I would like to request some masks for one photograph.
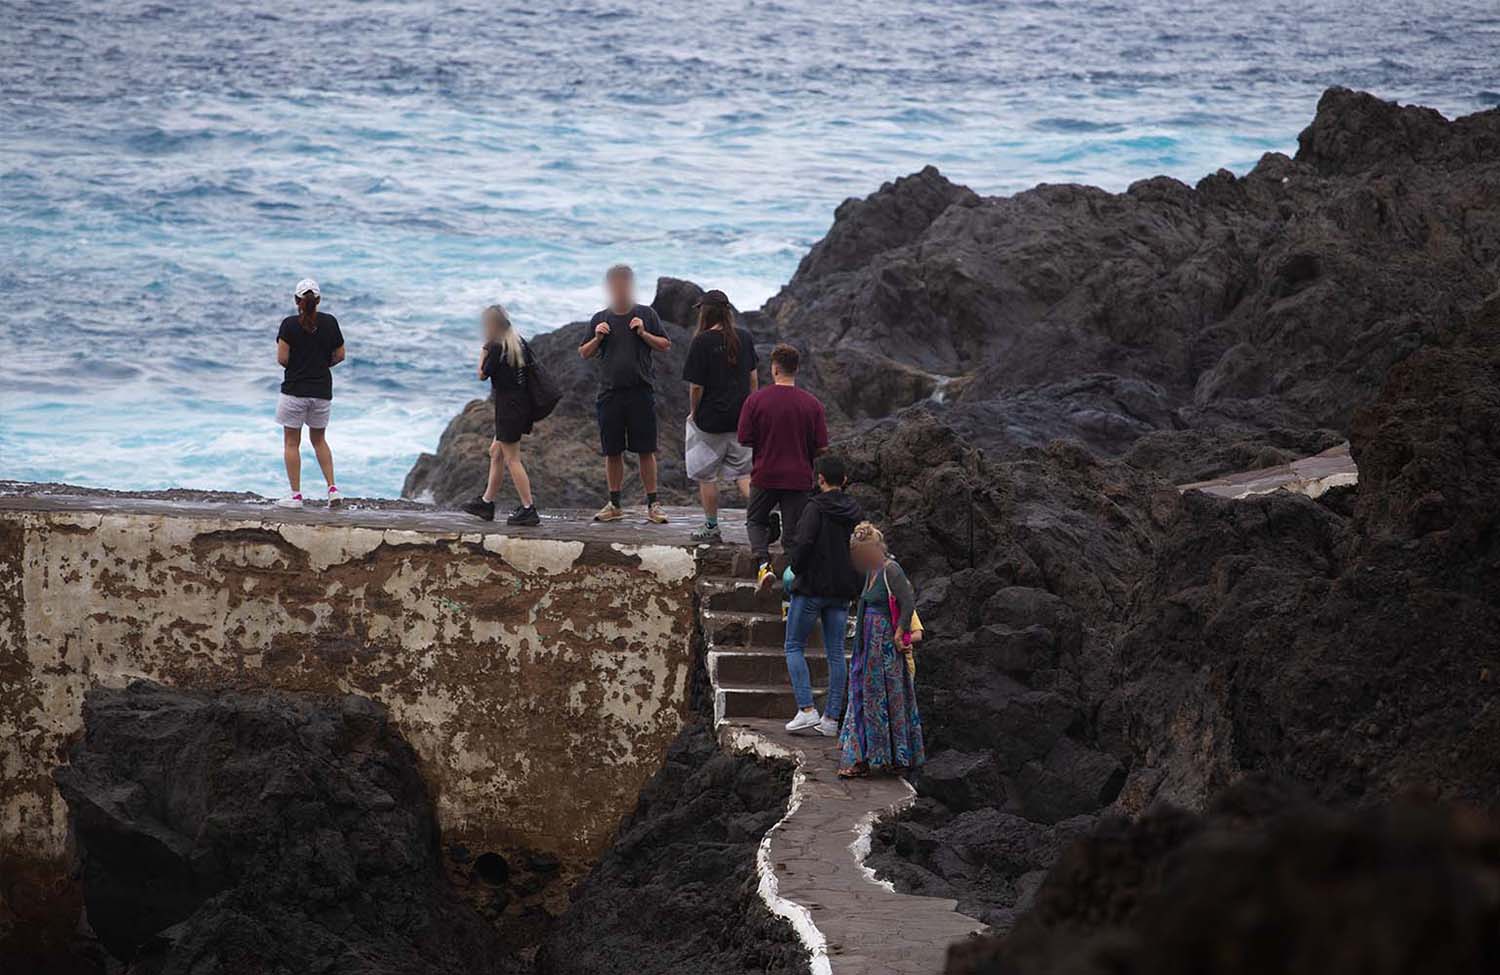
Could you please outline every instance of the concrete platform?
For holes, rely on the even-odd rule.
[[[539,851],[555,857],[558,867],[510,891],[509,915],[562,910],[569,887],[597,860],[693,711],[693,689],[701,655],[698,579],[741,572],[747,559],[739,517],[726,518],[727,544],[699,546],[690,539],[702,516],[694,509],[673,509],[669,525],[648,524],[638,508],[620,523],[594,523],[590,511],[552,511],[538,528],[513,528],[430,506],[352,499],[338,510],[321,503],[290,511],[251,495],[181,491],[140,494],[0,482],[0,832],[0,863],[26,884],[0,891],[0,917],[12,916],[11,890],[47,891],[64,919],[81,904],[68,845],[69,814],[51,773],[82,726],[83,699],[96,686],[120,687],[141,679],[187,688],[362,695],[382,703],[416,753],[432,792],[447,848],[494,854],[520,864]],[[485,905],[493,894],[467,854],[447,865]]]
[[[789,760],[797,766],[787,815],[763,839],[757,865],[761,896],[772,910],[788,920],[810,951],[813,975],[937,975],[943,971],[949,945],[984,928],[981,922],[957,912],[954,900],[901,894],[864,866],[872,823],[907,806],[916,795],[904,780],[891,777],[839,779],[836,739],[813,734],[788,734],[781,718],[729,720],[720,725],[721,745],[727,749]]]
[[[1210,480],[1179,485],[1179,491],[1197,490],[1222,497],[1236,499],[1283,490],[1315,497],[1334,487],[1357,484],[1358,471],[1350,453],[1348,444],[1344,443],[1315,455],[1277,466],[1230,474]]]
[[[227,521],[254,521],[266,525],[328,525],[414,532],[437,535],[476,534],[570,541],[694,547],[689,534],[703,523],[699,508],[667,507],[669,525],[656,525],[645,520],[643,508],[626,507],[626,519],[611,523],[594,522],[591,510],[563,509],[543,511],[540,527],[509,527],[501,520],[489,523],[456,510],[376,499],[351,499],[338,509],[312,500],[301,510],[280,508],[267,499],[217,496],[198,492],[163,492],[171,496],[107,492],[61,493],[36,490],[33,486],[0,482],[0,510],[94,512],[102,514],[133,514],[221,519]],[[747,545],[742,509],[721,512],[724,541],[727,545]]]

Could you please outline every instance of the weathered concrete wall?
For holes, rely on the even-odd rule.
[[[478,853],[540,851],[562,859],[557,889],[601,851],[685,719],[692,663],[694,554],[686,547],[439,531],[216,514],[212,511],[49,510],[0,505],[0,905],[25,915],[23,901],[61,892],[67,853],[67,812],[49,777],[79,727],[83,693],[93,683],[121,684],[138,677],[190,687],[255,687],[366,694],[386,704],[416,749],[435,793],[445,841]]]

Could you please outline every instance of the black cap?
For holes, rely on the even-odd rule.
[[[725,293],[721,290],[715,289],[704,293],[694,307],[713,306],[720,305],[725,306],[729,306],[730,302]]]

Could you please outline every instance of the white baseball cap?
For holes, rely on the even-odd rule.
[[[300,297],[309,293],[320,298],[321,294],[317,281],[311,278],[304,278],[297,283],[294,289],[294,297]]]

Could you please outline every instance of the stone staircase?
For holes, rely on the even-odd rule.
[[[787,678],[784,651],[785,627],[782,590],[778,584],[768,593],[757,593],[755,583],[756,565],[746,552],[722,552],[699,578],[700,618],[707,644],[706,665],[714,690],[714,714],[716,723],[738,718],[790,718],[797,708]],[[828,669],[819,626],[814,628],[808,639],[807,661],[816,698],[820,704],[827,689]]]

